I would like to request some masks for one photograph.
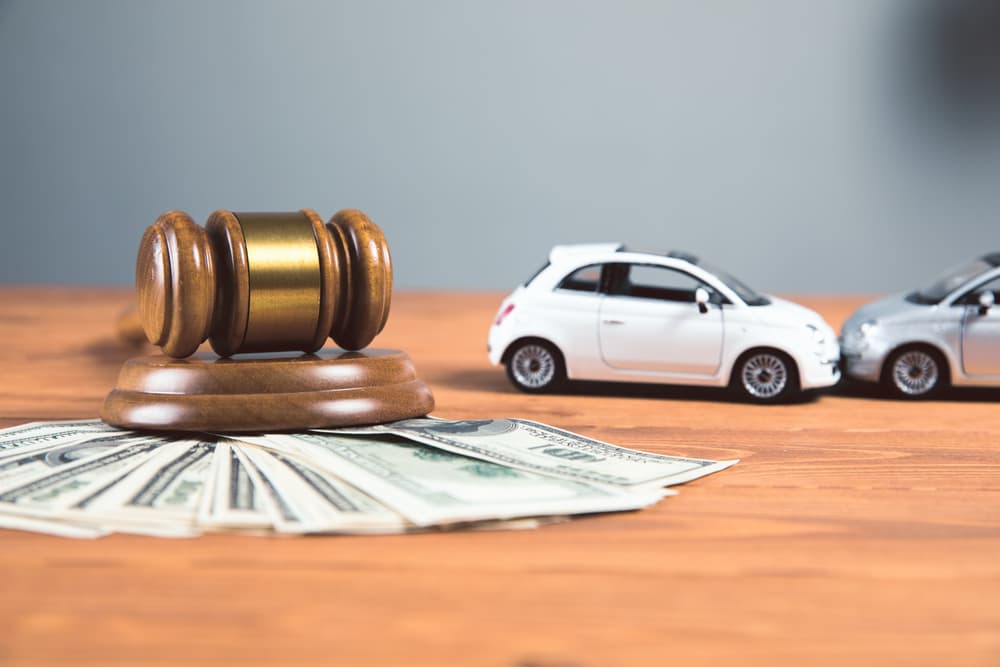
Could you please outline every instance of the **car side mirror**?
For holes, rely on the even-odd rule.
[[[694,295],[695,301],[698,306],[699,312],[703,314],[707,313],[709,309],[708,304],[710,300],[710,293],[705,289],[700,287],[695,290]]]
[[[978,294],[979,315],[986,315],[995,303],[995,294],[990,290],[984,290]]]

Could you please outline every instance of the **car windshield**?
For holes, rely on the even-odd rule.
[[[710,265],[703,262],[699,262],[699,266],[713,274],[735,293],[749,306],[761,306],[770,304],[770,300],[766,297],[758,293],[741,281],[727,272]]]
[[[995,267],[987,258],[981,258],[964,263],[951,269],[938,278],[933,284],[926,288],[907,295],[907,299],[914,303],[929,305],[938,304],[947,296],[958,288]]]

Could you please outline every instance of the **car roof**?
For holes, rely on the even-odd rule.
[[[698,258],[691,254],[677,251],[666,253],[637,252],[629,250],[621,243],[587,243],[585,244],[559,245],[552,248],[548,263],[531,279],[522,286],[534,290],[551,290],[570,272],[589,265],[610,263],[655,264],[684,271],[705,282],[721,293],[734,304],[746,305],[736,292],[712,271],[699,264]]]
[[[582,256],[597,255],[605,255],[623,250],[625,246],[621,243],[583,243],[579,244],[573,244],[557,245],[552,248],[549,255],[549,261],[553,263],[560,263],[566,260],[575,259]]]
[[[571,261],[575,262],[579,260],[602,261],[610,261],[614,259],[613,254],[622,253],[621,261],[634,261],[641,258],[674,259],[694,265],[698,265],[698,257],[688,252],[675,250],[665,253],[644,252],[627,249],[624,243],[612,242],[605,243],[588,243],[556,245],[551,250],[549,256],[549,262],[553,264],[560,264]]]

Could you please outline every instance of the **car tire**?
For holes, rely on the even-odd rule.
[[[784,402],[799,394],[800,389],[797,366],[787,354],[773,349],[757,349],[746,352],[737,361],[732,370],[730,386],[742,399],[755,403],[771,404]]]
[[[882,384],[895,397],[910,399],[926,399],[937,395],[948,382],[948,368],[942,354],[931,347],[923,346],[907,346],[894,351],[888,358],[882,372]]]
[[[537,339],[528,339],[514,343],[506,356],[506,369],[508,378],[515,387],[527,393],[543,393],[553,391],[562,385],[566,378],[565,365],[562,355],[556,347],[545,341]]]

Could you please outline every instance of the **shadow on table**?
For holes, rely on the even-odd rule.
[[[832,395],[847,397],[899,402],[919,402],[912,399],[901,398],[885,390],[880,384],[861,382],[848,379],[843,381],[829,391]],[[939,395],[929,400],[937,401],[964,402],[1000,402],[1000,387],[950,387],[942,390]]]
[[[559,391],[544,395],[583,396],[599,396],[633,398],[648,398],[672,400],[707,401],[750,404],[725,388],[625,382],[577,381],[568,381]],[[438,375],[431,379],[456,389],[500,392],[498,393],[529,395],[521,392],[512,386],[502,370],[476,370],[455,371]],[[810,403],[819,395],[814,392],[806,392],[784,405]]]

